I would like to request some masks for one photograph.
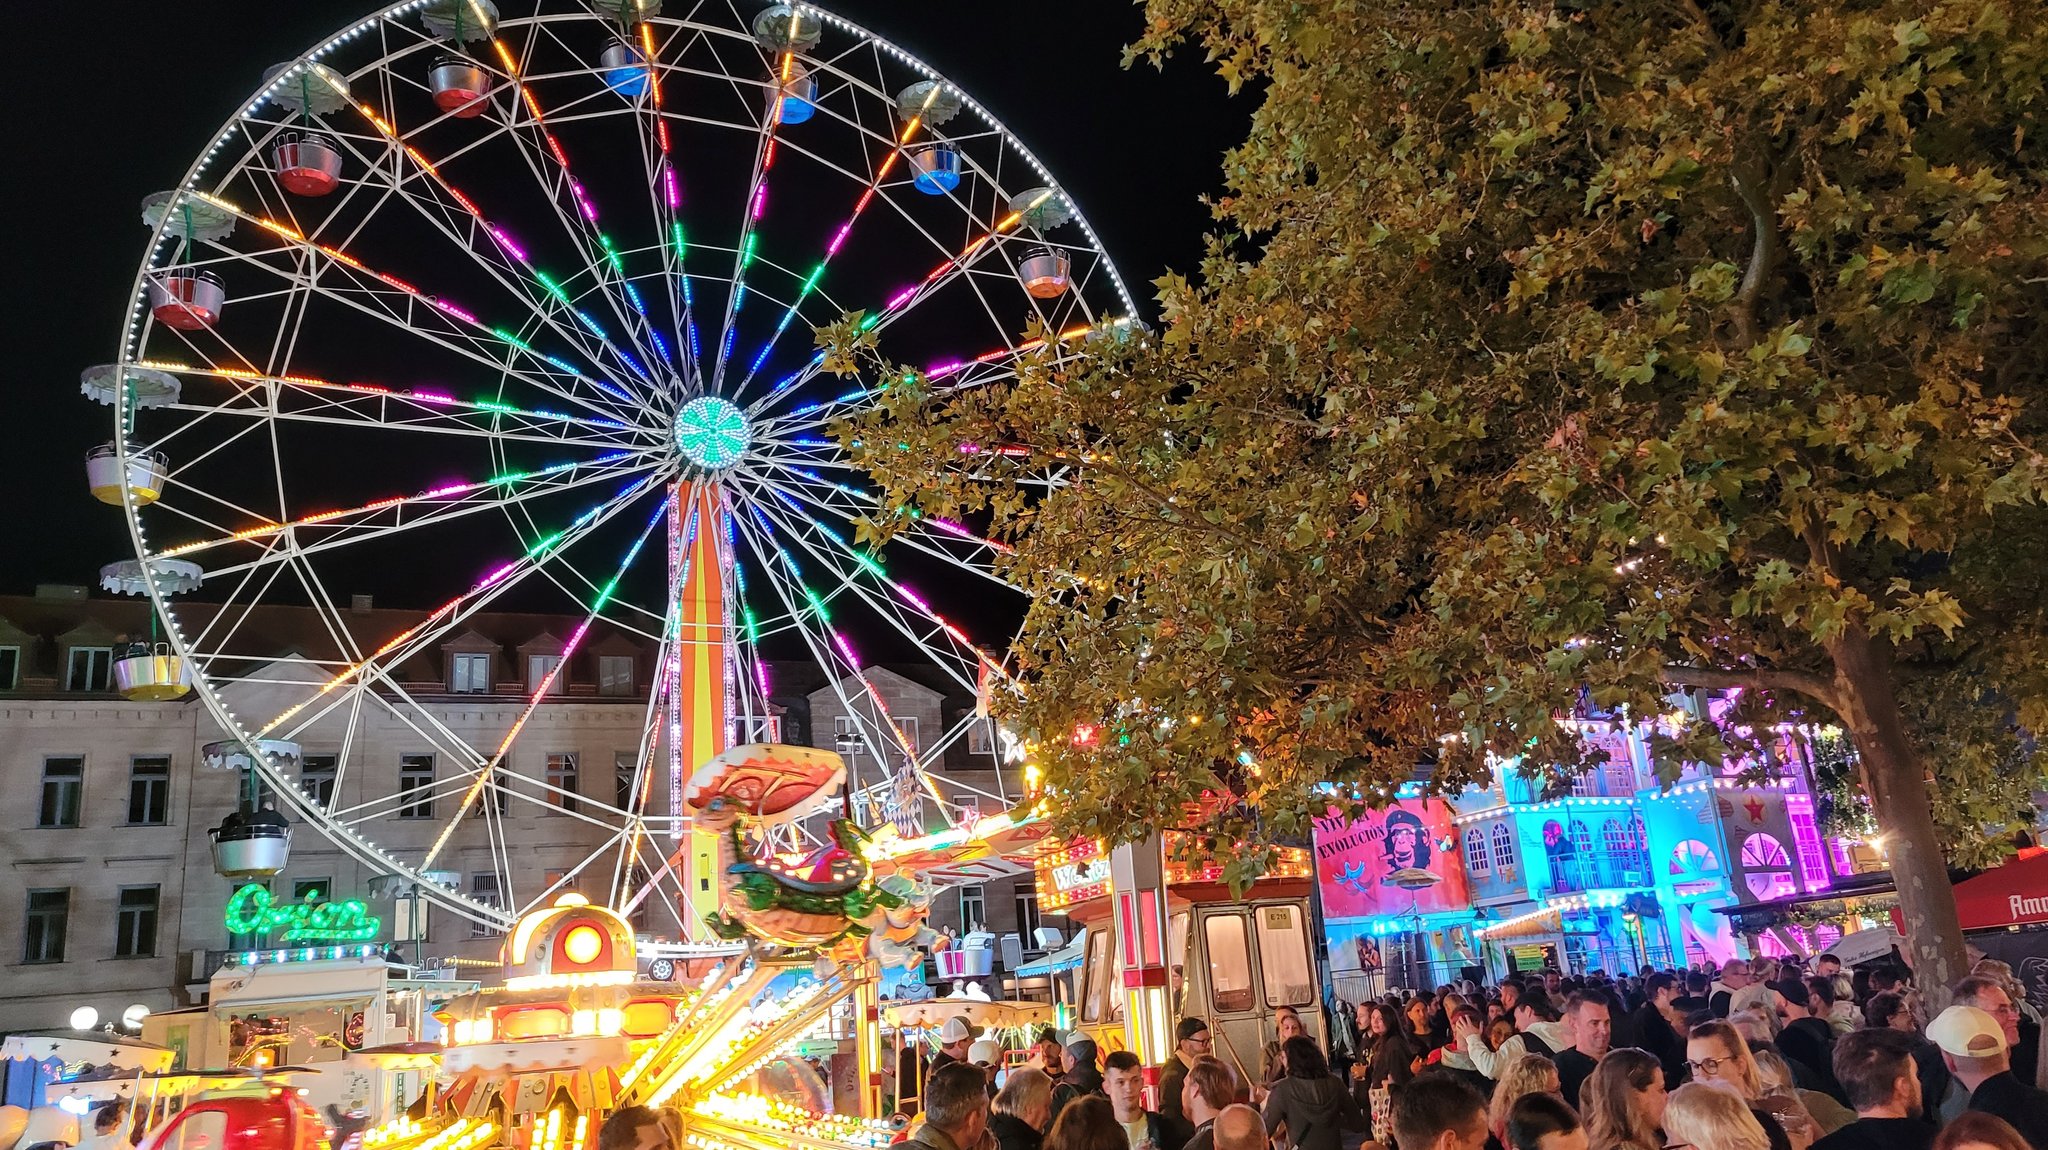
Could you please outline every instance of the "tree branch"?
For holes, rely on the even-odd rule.
[[[1781,669],[1745,669],[1734,670],[1700,667],[1678,664],[1666,664],[1660,675],[1666,682],[1676,685],[1715,689],[1760,688],[1791,691],[1804,695],[1833,709],[1837,709],[1836,693],[1832,683],[1818,675],[1807,672]]]

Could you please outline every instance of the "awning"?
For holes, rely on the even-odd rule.
[[[1084,949],[1086,934],[1081,932],[1068,944],[1038,960],[1024,964],[1014,971],[1016,977],[1042,977],[1075,969],[1082,965],[1085,956]]]
[[[382,961],[320,960],[223,968],[210,982],[209,1008],[216,1014],[241,1013],[266,1006],[287,1005],[297,1010],[321,1003],[354,1007],[382,995],[387,987],[387,970]]]
[[[2011,861],[1957,884],[1954,893],[1962,929],[1966,931],[2000,930],[2015,926],[2048,924],[2048,849],[2036,847],[2025,851]]]

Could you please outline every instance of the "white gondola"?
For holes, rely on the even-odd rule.
[[[436,106],[458,118],[473,118],[482,114],[488,107],[489,75],[481,65],[460,57],[448,57],[437,61],[430,74],[430,86]]]
[[[134,643],[123,649],[112,666],[115,691],[130,701],[172,701],[190,693],[191,685],[184,660],[166,643]]]
[[[146,286],[150,310],[156,321],[174,329],[192,331],[209,328],[218,321],[224,307],[226,295],[224,283],[213,272],[188,270],[166,272],[150,279]]]
[[[168,458],[165,454],[142,447],[132,447],[124,467],[115,444],[105,443],[91,450],[86,457],[86,471],[89,489],[94,498],[104,503],[117,506],[123,505],[124,491],[138,505],[148,505],[160,497],[167,481]]]
[[[1019,262],[1018,277],[1028,295],[1038,299],[1052,299],[1063,295],[1069,288],[1071,281],[1071,260],[1064,251],[1043,247]]]
[[[283,135],[273,150],[278,182],[289,192],[299,196],[315,197],[327,195],[338,187],[343,163],[340,147],[330,138],[318,132],[288,132]]]

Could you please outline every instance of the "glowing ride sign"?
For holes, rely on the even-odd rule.
[[[224,924],[229,932],[235,934],[265,934],[282,928],[279,942],[327,941],[362,941],[374,938],[381,927],[381,919],[368,913],[366,905],[358,900],[293,904],[273,904],[269,891],[259,884],[252,883],[239,888],[227,903],[224,913]]]

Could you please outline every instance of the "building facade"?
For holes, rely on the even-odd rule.
[[[79,1005],[116,1018],[134,1004],[154,1010],[193,1003],[224,951],[261,943],[229,934],[223,912],[239,883],[214,873],[210,831],[246,798],[244,772],[206,769],[202,749],[224,735],[192,695],[175,702],[132,702],[112,691],[112,660],[123,641],[150,633],[147,603],[87,597],[76,588],[46,588],[36,596],[0,597],[0,769],[19,798],[0,826],[0,851],[15,880],[0,887],[0,924],[19,926],[16,954],[0,954],[0,1030],[61,1025]],[[513,747],[510,778],[478,795],[435,856],[434,866],[479,900],[509,905],[562,879],[608,832],[584,807],[626,804],[644,724],[655,651],[629,634],[593,634],[557,677],[560,697],[534,710]],[[329,811],[402,860],[424,859],[470,788],[417,727],[385,714],[313,723],[300,737],[302,783]],[[527,712],[528,692],[562,661],[563,640],[581,620],[510,613],[474,616],[463,631],[397,669],[407,691],[440,724],[474,746],[492,745]],[[296,818],[289,865],[266,882],[276,902],[362,899],[381,921],[377,939],[421,960],[495,958],[500,936],[390,882]],[[859,683],[830,683],[813,664],[771,664],[771,729],[756,733],[830,749]],[[891,712],[931,739],[974,708],[976,701],[912,667],[885,665],[862,670]],[[934,926],[1030,935],[1029,875],[1008,880],[942,893],[934,903]],[[1004,794],[988,735],[970,733],[945,746],[918,749],[926,770],[963,784],[956,793]],[[279,661],[259,679],[301,676],[322,642],[311,612],[267,607]],[[930,795],[914,793],[890,808],[903,827],[939,828],[947,815]],[[635,925],[654,938],[678,937],[676,911],[642,906]],[[397,634],[420,616],[356,604]],[[236,714],[258,713],[263,700],[237,698]],[[610,874],[590,877],[601,896]]]

